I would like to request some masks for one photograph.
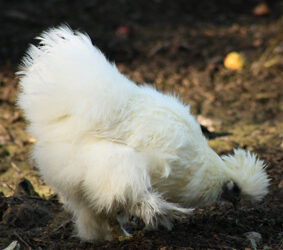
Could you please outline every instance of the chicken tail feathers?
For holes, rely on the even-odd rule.
[[[128,88],[135,86],[124,76],[118,71],[115,65],[109,62],[100,50],[93,45],[87,34],[71,30],[68,26],[64,25],[57,28],[52,28],[44,32],[38,37],[39,43],[37,46],[31,45],[26,55],[22,61],[19,72],[21,91],[18,101],[18,105],[23,109],[27,117],[31,122],[49,124],[53,122],[69,116],[76,116],[88,121],[92,119],[100,119],[107,116],[108,112],[114,112],[104,107],[98,106],[97,103],[104,103],[106,107],[109,102],[114,102],[119,106],[129,91]]]

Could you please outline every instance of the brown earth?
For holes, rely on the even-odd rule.
[[[259,1],[214,0],[210,1],[200,0],[180,1],[165,0],[145,1],[118,0],[114,1],[90,0],[74,1],[60,0],[38,1],[34,0],[10,1],[0,0],[0,177],[0,250],[16,240],[21,249],[209,249],[283,249],[283,182],[282,178],[283,144],[282,94],[283,90],[283,1],[266,1],[271,12],[265,16],[253,16],[252,11]],[[25,127],[24,117],[15,105],[18,88],[18,81],[14,74],[20,59],[30,42],[34,42],[33,38],[45,28],[67,22],[71,27],[85,31],[90,35],[96,45],[106,52],[108,57],[116,62],[120,71],[139,83],[155,83],[158,89],[178,93],[186,103],[190,103],[193,113],[210,132],[210,144],[220,154],[231,152],[233,147],[242,147],[256,152],[268,165],[268,172],[271,178],[270,192],[262,203],[253,205],[244,202],[238,210],[233,210],[231,204],[217,204],[196,210],[193,215],[176,223],[174,229],[169,232],[163,229],[153,232],[147,232],[137,228],[129,228],[134,233],[132,239],[120,241],[117,239],[112,242],[96,245],[82,242],[74,236],[73,224],[52,190],[43,182],[33,163],[28,160],[33,141],[24,131]],[[237,51],[245,55],[246,63],[244,69],[237,71],[228,70],[223,65],[224,56],[231,51]],[[261,241],[249,240],[246,233],[255,231],[261,235]],[[124,27],[130,34],[123,35]]]

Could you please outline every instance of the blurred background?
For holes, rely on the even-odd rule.
[[[264,81],[265,76],[262,70],[267,68],[278,69],[274,77],[280,79],[282,63],[282,23],[281,16],[283,7],[281,1],[269,1],[265,2],[240,0],[218,1],[181,1],[160,0],[150,1],[132,1],[128,0],[106,1],[98,0],[94,1],[86,0],[78,1],[50,0],[46,1],[26,0],[20,1],[12,0],[8,1],[0,0],[0,19],[1,30],[0,39],[0,64],[2,68],[8,67],[16,69],[30,42],[35,42],[34,37],[40,34],[44,29],[65,23],[76,29],[87,32],[93,38],[93,43],[105,52],[109,58],[117,63],[121,71],[126,73],[137,82],[155,83],[159,89],[172,90],[182,94],[186,102],[190,102],[195,113],[202,113],[208,115],[214,112],[214,105],[223,106],[223,101],[227,103],[234,102],[232,94],[239,98],[245,98],[238,95],[246,89],[253,92],[255,88],[266,88],[267,93],[272,91],[269,83],[259,87],[259,81]],[[246,105],[247,98],[241,101],[244,110],[258,110],[258,105],[269,106],[258,112],[247,114],[252,119],[261,120],[274,117],[278,112],[273,103],[276,94],[264,96],[258,95],[257,99],[266,99],[259,103]],[[233,51],[240,53],[245,59],[245,72],[223,71],[223,61],[228,53]],[[232,91],[226,85],[234,77],[238,78],[233,80]],[[246,86],[239,76],[252,83]],[[272,103],[266,102],[267,97],[272,97]],[[216,92],[213,96],[209,95],[210,90]],[[238,115],[234,114],[234,119],[239,120]],[[225,114],[225,119],[233,119]],[[241,87],[234,82],[239,80]],[[215,99],[211,107],[211,99]],[[277,86],[273,90],[279,91]],[[225,80],[225,86],[221,85]],[[254,92],[252,98],[256,98]],[[254,75],[260,78],[255,79]]]
[[[116,63],[120,71],[138,83],[155,84],[160,91],[177,93],[185,103],[191,105],[192,112],[202,125],[212,147],[220,154],[230,153],[233,147],[242,147],[256,152],[268,163],[268,171],[272,178],[270,192],[261,208],[242,210],[237,223],[227,215],[219,214],[219,207],[214,207],[197,211],[194,218],[177,225],[172,234],[162,231],[150,234],[136,235],[132,241],[126,242],[106,243],[105,248],[175,249],[179,247],[204,248],[245,248],[250,249],[254,247],[244,234],[249,231],[259,231],[263,238],[257,243],[259,248],[274,249],[283,248],[282,210],[283,186],[282,176],[283,148],[283,105],[282,101],[283,85],[283,0],[268,1],[254,0],[159,0],[145,1],[117,0],[113,1],[97,0],[48,0],[44,1],[32,0],[0,0],[0,195],[0,248],[7,246],[12,240],[16,240],[23,248],[78,249],[92,249],[92,245],[81,243],[72,237],[72,223],[62,224],[66,217],[52,191],[41,179],[33,163],[29,161],[29,152],[35,140],[26,134],[24,116],[15,104],[18,91],[18,78],[14,75],[29,44],[37,42],[34,38],[47,28],[64,24],[89,34],[94,44],[106,53],[107,57]],[[22,185],[35,188],[39,203],[29,203],[31,198],[22,198],[21,202],[14,197],[23,189]],[[29,179],[31,186],[18,183],[24,178]],[[42,213],[50,219],[43,220],[33,215]],[[48,207],[48,213],[40,210],[41,206]],[[56,222],[49,222],[51,217],[56,217]],[[25,202],[29,204],[27,210]]]

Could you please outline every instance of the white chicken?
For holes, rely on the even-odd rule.
[[[31,136],[37,138],[33,151],[33,157],[43,177],[62,197],[66,206],[73,214],[79,238],[87,241],[112,239],[111,225],[115,222],[122,227],[131,215],[141,218],[147,227],[154,228],[161,224],[170,230],[172,226],[172,220],[182,214],[189,214],[193,208],[206,205],[221,199],[236,202],[244,196],[251,200],[259,201],[267,194],[269,182],[264,162],[256,158],[255,154],[240,149],[234,150],[234,155],[219,157],[209,146],[201,131],[200,125],[190,113],[189,106],[184,104],[175,96],[162,94],[150,86],[138,86],[118,71],[92,43],[88,35],[72,31],[67,25],[45,31],[39,38],[40,42],[38,46],[31,46],[22,64],[22,69],[19,73],[21,90],[18,102],[30,122],[28,130]]]

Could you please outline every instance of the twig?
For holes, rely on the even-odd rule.
[[[71,220],[67,220],[65,221],[58,226],[54,229],[53,230],[52,232],[55,232],[62,228],[63,228],[67,225],[73,221]]]
[[[21,171],[17,165],[13,162],[11,162],[11,165],[19,174]]]
[[[7,187],[12,191],[15,192],[15,189],[13,188],[7,183],[3,181],[3,185]]]
[[[29,245],[17,232],[13,232],[13,233],[18,239],[20,241],[29,249],[31,250],[32,249]]]
[[[12,134],[11,133],[8,128],[6,128],[1,124],[0,123],[0,127],[8,136],[10,141],[13,143],[15,142],[15,140]]]

